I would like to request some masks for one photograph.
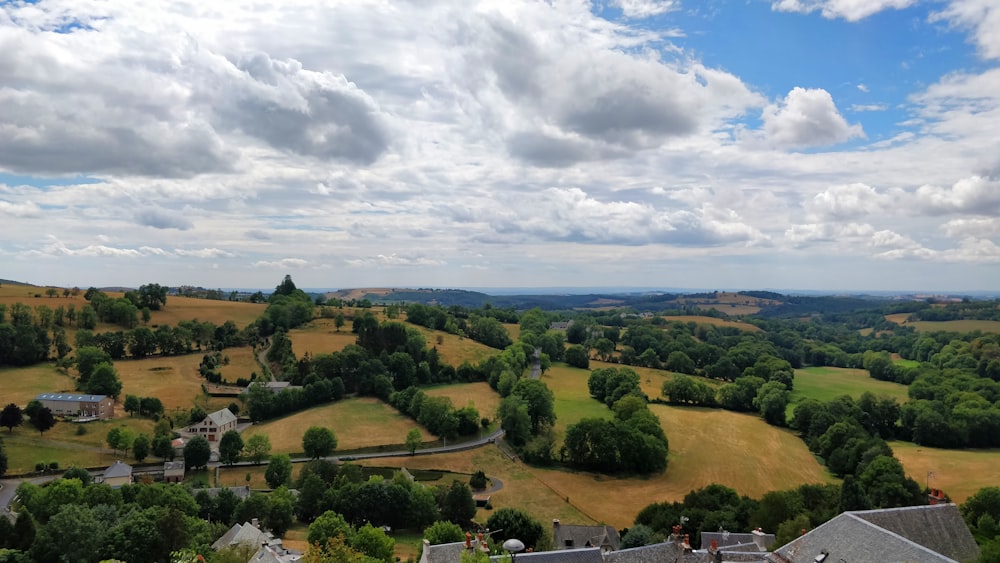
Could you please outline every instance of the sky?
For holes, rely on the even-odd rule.
[[[654,287],[962,292],[1000,290],[1000,3],[995,0],[420,0],[268,1],[0,0],[0,278],[58,286],[182,285],[271,288],[289,273],[299,287]]]

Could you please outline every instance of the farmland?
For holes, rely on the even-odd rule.
[[[462,408],[470,404],[474,405],[479,412],[481,417],[494,418],[500,402],[500,396],[487,383],[481,382],[474,383],[463,383],[437,386],[424,388],[425,393],[429,396],[445,396],[450,398],[453,406],[457,408]]]
[[[686,323],[693,322],[697,324],[705,324],[720,327],[731,327],[750,332],[759,332],[762,330],[755,325],[748,323],[721,318],[707,316],[689,315],[680,315],[678,316],[665,316],[662,318],[669,322],[679,322]]]
[[[929,481],[931,487],[943,489],[955,503],[960,503],[983,487],[996,487],[1000,482],[1000,450],[950,450],[926,447],[907,442],[890,442],[895,455],[902,463],[908,475],[922,486]],[[928,481],[928,471],[933,473]]]
[[[856,399],[860,397],[866,391],[895,398],[901,403],[908,400],[908,388],[900,384],[872,379],[867,370],[859,369],[828,367],[812,367],[795,370],[794,387],[791,397],[792,402],[796,402],[806,398],[810,398],[825,402],[843,395],[848,395]]]
[[[918,332],[933,332],[937,331],[956,332],[966,332],[979,331],[985,333],[1000,333],[1000,321],[992,320],[977,320],[973,319],[940,321],[912,321],[908,320],[910,316],[908,313],[898,313],[885,316],[886,320],[902,325],[914,328]]]

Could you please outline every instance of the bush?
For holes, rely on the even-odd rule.
[[[485,474],[482,470],[479,470],[474,473],[470,479],[469,483],[470,487],[474,490],[481,490],[486,488],[488,482],[487,478]]]
[[[81,436],[87,434],[87,428],[83,425],[82,424],[77,426],[75,433],[77,436]]]
[[[45,471],[47,466],[44,462],[39,462],[35,464],[35,470],[38,472],[43,472]]]
[[[48,464],[48,469],[51,470],[58,470],[59,468],[59,463],[55,461],[53,461]]]

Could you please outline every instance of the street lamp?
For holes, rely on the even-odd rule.
[[[523,542],[515,538],[511,538],[503,542],[502,547],[503,549],[511,554],[511,559],[512,563],[513,563],[516,557],[516,554],[524,550],[525,546]]]

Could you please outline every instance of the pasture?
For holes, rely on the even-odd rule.
[[[488,383],[482,382],[460,383],[429,387],[424,387],[423,391],[429,396],[445,396],[450,398],[453,406],[457,408],[462,408],[470,404],[474,405],[482,417],[494,419],[500,402],[500,395],[490,387]]]
[[[179,356],[155,357],[138,360],[120,360],[114,363],[123,386],[121,397],[131,395],[155,397],[159,398],[167,412],[176,409],[186,410],[191,408],[199,396],[203,395],[202,385],[205,381],[197,371],[202,358],[198,353]],[[227,350],[226,353],[233,357],[235,350]]]
[[[738,329],[749,332],[760,332],[763,330],[752,324],[726,319],[707,316],[693,315],[680,315],[678,316],[664,316],[662,318],[669,322],[675,322],[688,323],[693,322],[700,325],[702,324],[720,327],[729,327]]]
[[[292,342],[292,348],[297,357],[302,357],[307,353],[314,356],[321,353],[328,354],[342,350],[348,345],[356,343],[357,335],[351,332],[350,322],[337,331],[334,319],[324,319],[320,318],[312,321],[302,327],[289,331],[288,335]]]
[[[976,320],[972,319],[941,321],[909,321],[910,313],[898,313],[885,316],[886,320],[902,325],[912,327],[918,332],[935,332],[939,331],[964,333],[978,331],[985,333],[1000,333],[1000,321],[992,320]]]
[[[243,433],[244,442],[254,434],[267,434],[271,442],[273,453],[302,453],[302,436],[310,426],[320,426],[332,429],[338,440],[337,452],[390,444],[404,444],[407,432],[412,428],[419,428],[425,442],[436,438],[414,422],[386,404],[372,397],[345,399],[341,401],[308,409],[291,415],[252,426]]]
[[[908,475],[923,487],[929,482],[931,487],[942,489],[955,502],[960,504],[981,488],[989,486],[996,487],[1000,482],[1000,449],[986,450],[956,450],[932,448],[911,443],[897,441],[889,443],[895,455],[902,463]],[[928,480],[928,471],[933,473]]]
[[[116,459],[133,461],[130,451],[127,457],[121,452],[116,453],[106,446],[105,441],[107,433],[111,428],[123,426],[130,428],[137,434],[145,434],[152,437],[154,421],[145,418],[129,417],[123,412],[116,412],[116,418],[112,420],[95,421],[83,424],[60,421],[42,436],[27,422],[10,433],[3,431],[2,435],[9,460],[8,473],[14,474],[33,471],[36,463],[41,462],[47,463],[58,462],[60,468],[65,469],[72,466],[91,467],[110,464]],[[80,428],[84,428],[85,434],[77,434]]]
[[[64,392],[75,392],[75,379],[62,373],[49,363],[43,363],[25,367],[0,368],[0,404],[5,405],[13,403],[23,407],[41,393]]]
[[[877,380],[870,377],[867,370],[859,369],[828,367],[812,367],[795,370],[794,388],[791,394],[791,403],[795,403],[805,398],[811,398],[824,402],[829,401],[841,395],[849,395],[857,400],[864,392],[869,391],[878,396],[885,395],[895,398],[901,403],[908,401],[908,387],[897,383]]]
[[[500,353],[500,351],[465,337],[431,329],[421,326],[407,323],[407,327],[416,329],[424,335],[428,348],[436,348],[441,359],[446,363],[456,368],[466,360],[474,365],[486,358]]]

